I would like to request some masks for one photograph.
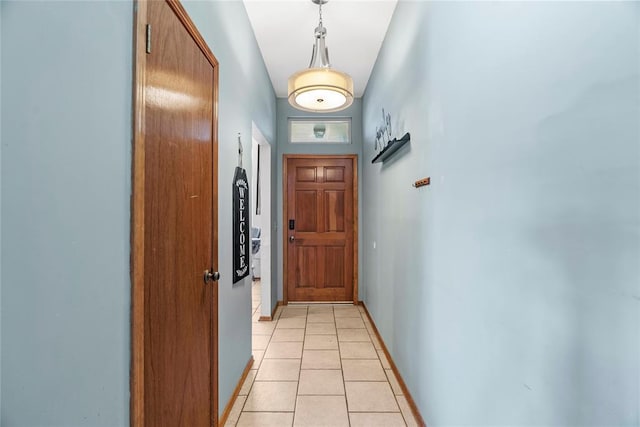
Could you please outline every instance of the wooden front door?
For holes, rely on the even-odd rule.
[[[212,279],[205,282],[203,272],[217,268],[217,153],[216,132],[217,63],[178,1],[138,2],[136,53],[136,139],[134,143],[133,316],[132,426],[172,426],[208,427],[217,425],[217,284]]]
[[[285,186],[285,235],[285,302],[357,301],[356,289],[357,263],[357,231],[357,156],[293,156],[285,156],[284,182]]]

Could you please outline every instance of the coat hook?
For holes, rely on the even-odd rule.
[[[424,186],[430,185],[430,177],[426,177],[426,178],[421,179],[412,184],[412,185],[414,188],[418,188]]]

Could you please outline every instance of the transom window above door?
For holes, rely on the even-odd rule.
[[[351,144],[351,118],[324,118],[320,119],[306,118],[289,118],[288,122],[289,126],[289,142],[293,144],[302,143],[300,144],[311,143],[340,144]]]

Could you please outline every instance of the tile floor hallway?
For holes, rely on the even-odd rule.
[[[350,305],[291,305],[279,308],[272,322],[259,322],[259,281],[253,285],[253,347],[254,363],[226,422],[225,426],[336,426],[383,426],[388,427],[417,425],[363,308]]]

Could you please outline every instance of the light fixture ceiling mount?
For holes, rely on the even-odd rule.
[[[312,112],[331,112],[343,110],[353,104],[353,80],[348,74],[332,69],[330,64],[328,52],[325,41],[327,32],[322,20],[322,5],[326,4],[329,0],[310,0],[319,6],[319,23],[315,30],[315,42],[309,68],[294,73],[288,80],[288,100],[293,107],[300,110]],[[315,66],[319,56],[322,65]]]

